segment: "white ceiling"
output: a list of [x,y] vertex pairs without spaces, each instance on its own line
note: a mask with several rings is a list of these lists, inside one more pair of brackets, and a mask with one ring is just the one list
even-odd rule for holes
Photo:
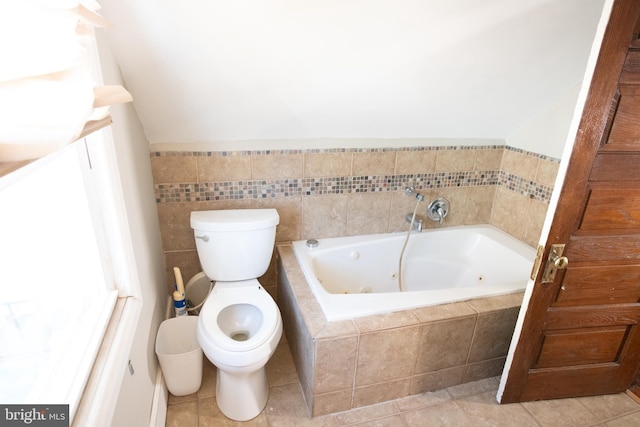
[[108,31],[111,45],[150,143],[323,138],[505,138],[581,81],[604,0],[190,0],[186,1],[104,0],[102,13],[114,24]]

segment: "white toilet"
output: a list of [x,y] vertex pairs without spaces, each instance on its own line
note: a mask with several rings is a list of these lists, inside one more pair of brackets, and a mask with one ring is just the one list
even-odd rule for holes
[[192,211],[190,222],[194,232],[199,259],[205,275],[216,283],[201,309],[197,329],[197,337],[205,355],[217,368],[216,400],[220,409],[227,417],[237,421],[245,421],[256,417],[265,407],[268,396],[268,384],[265,371],[265,365],[274,352],[282,334],[282,321],[280,312],[274,300],[257,280],[268,268],[274,248],[276,225],[280,222],[276,209],[239,209],[239,210]]

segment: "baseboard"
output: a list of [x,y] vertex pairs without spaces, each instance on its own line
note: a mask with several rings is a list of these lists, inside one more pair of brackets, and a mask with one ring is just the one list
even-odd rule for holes
[[150,420],[150,427],[165,427],[166,422],[168,399],[168,391],[162,375],[161,369],[158,367],[155,384]]
[[[153,400],[149,427],[165,427],[166,422],[168,399],[168,389],[164,380],[160,366],[158,365],[157,373],[155,383]],[[173,307],[173,301],[171,297],[168,297],[165,315],[165,319],[171,318]]]

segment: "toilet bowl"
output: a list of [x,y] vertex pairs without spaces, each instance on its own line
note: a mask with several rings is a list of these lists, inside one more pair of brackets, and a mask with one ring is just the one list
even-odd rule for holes
[[197,332],[198,340],[206,356],[218,369],[216,391],[216,400],[221,411],[229,418],[239,421],[245,421],[253,418],[259,414],[265,406],[268,398],[268,383],[264,367],[274,352],[282,335],[282,322],[280,313],[275,302],[255,278],[240,284],[217,283],[201,310]]
[[276,303],[257,279],[266,272],[271,258],[275,241],[275,229],[280,217],[274,209],[241,209],[237,210],[201,211],[191,212],[191,225],[194,231],[198,256],[205,275],[216,283],[200,310],[197,328],[197,337],[205,355],[217,368],[216,401],[223,414],[234,421],[245,421],[254,418],[265,408],[269,388],[265,368],[266,363],[273,354],[282,335],[282,318]]
[[265,366],[273,354],[282,336],[282,318],[275,302],[255,278],[241,283],[217,282],[201,309],[197,332],[199,342],[205,355],[219,369],[216,387],[216,399],[219,407],[223,414],[236,421],[245,421],[256,417],[266,405],[269,394],[269,386],[266,375]]

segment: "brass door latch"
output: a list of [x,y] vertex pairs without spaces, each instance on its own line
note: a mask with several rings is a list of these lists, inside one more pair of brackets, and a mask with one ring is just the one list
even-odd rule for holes
[[[553,244],[546,263],[541,283],[551,283],[554,281],[557,270],[561,270],[566,268],[569,262],[567,257],[562,256],[565,248],[565,244]],[[533,267],[530,276],[531,280],[535,280],[539,269],[542,263],[542,259],[544,251],[544,246],[538,245],[537,252]]]
[[569,262],[568,258],[562,255],[565,248],[565,244],[553,244],[550,251],[542,278],[541,283],[552,283],[555,279],[556,274],[558,270],[562,270],[566,268]]

